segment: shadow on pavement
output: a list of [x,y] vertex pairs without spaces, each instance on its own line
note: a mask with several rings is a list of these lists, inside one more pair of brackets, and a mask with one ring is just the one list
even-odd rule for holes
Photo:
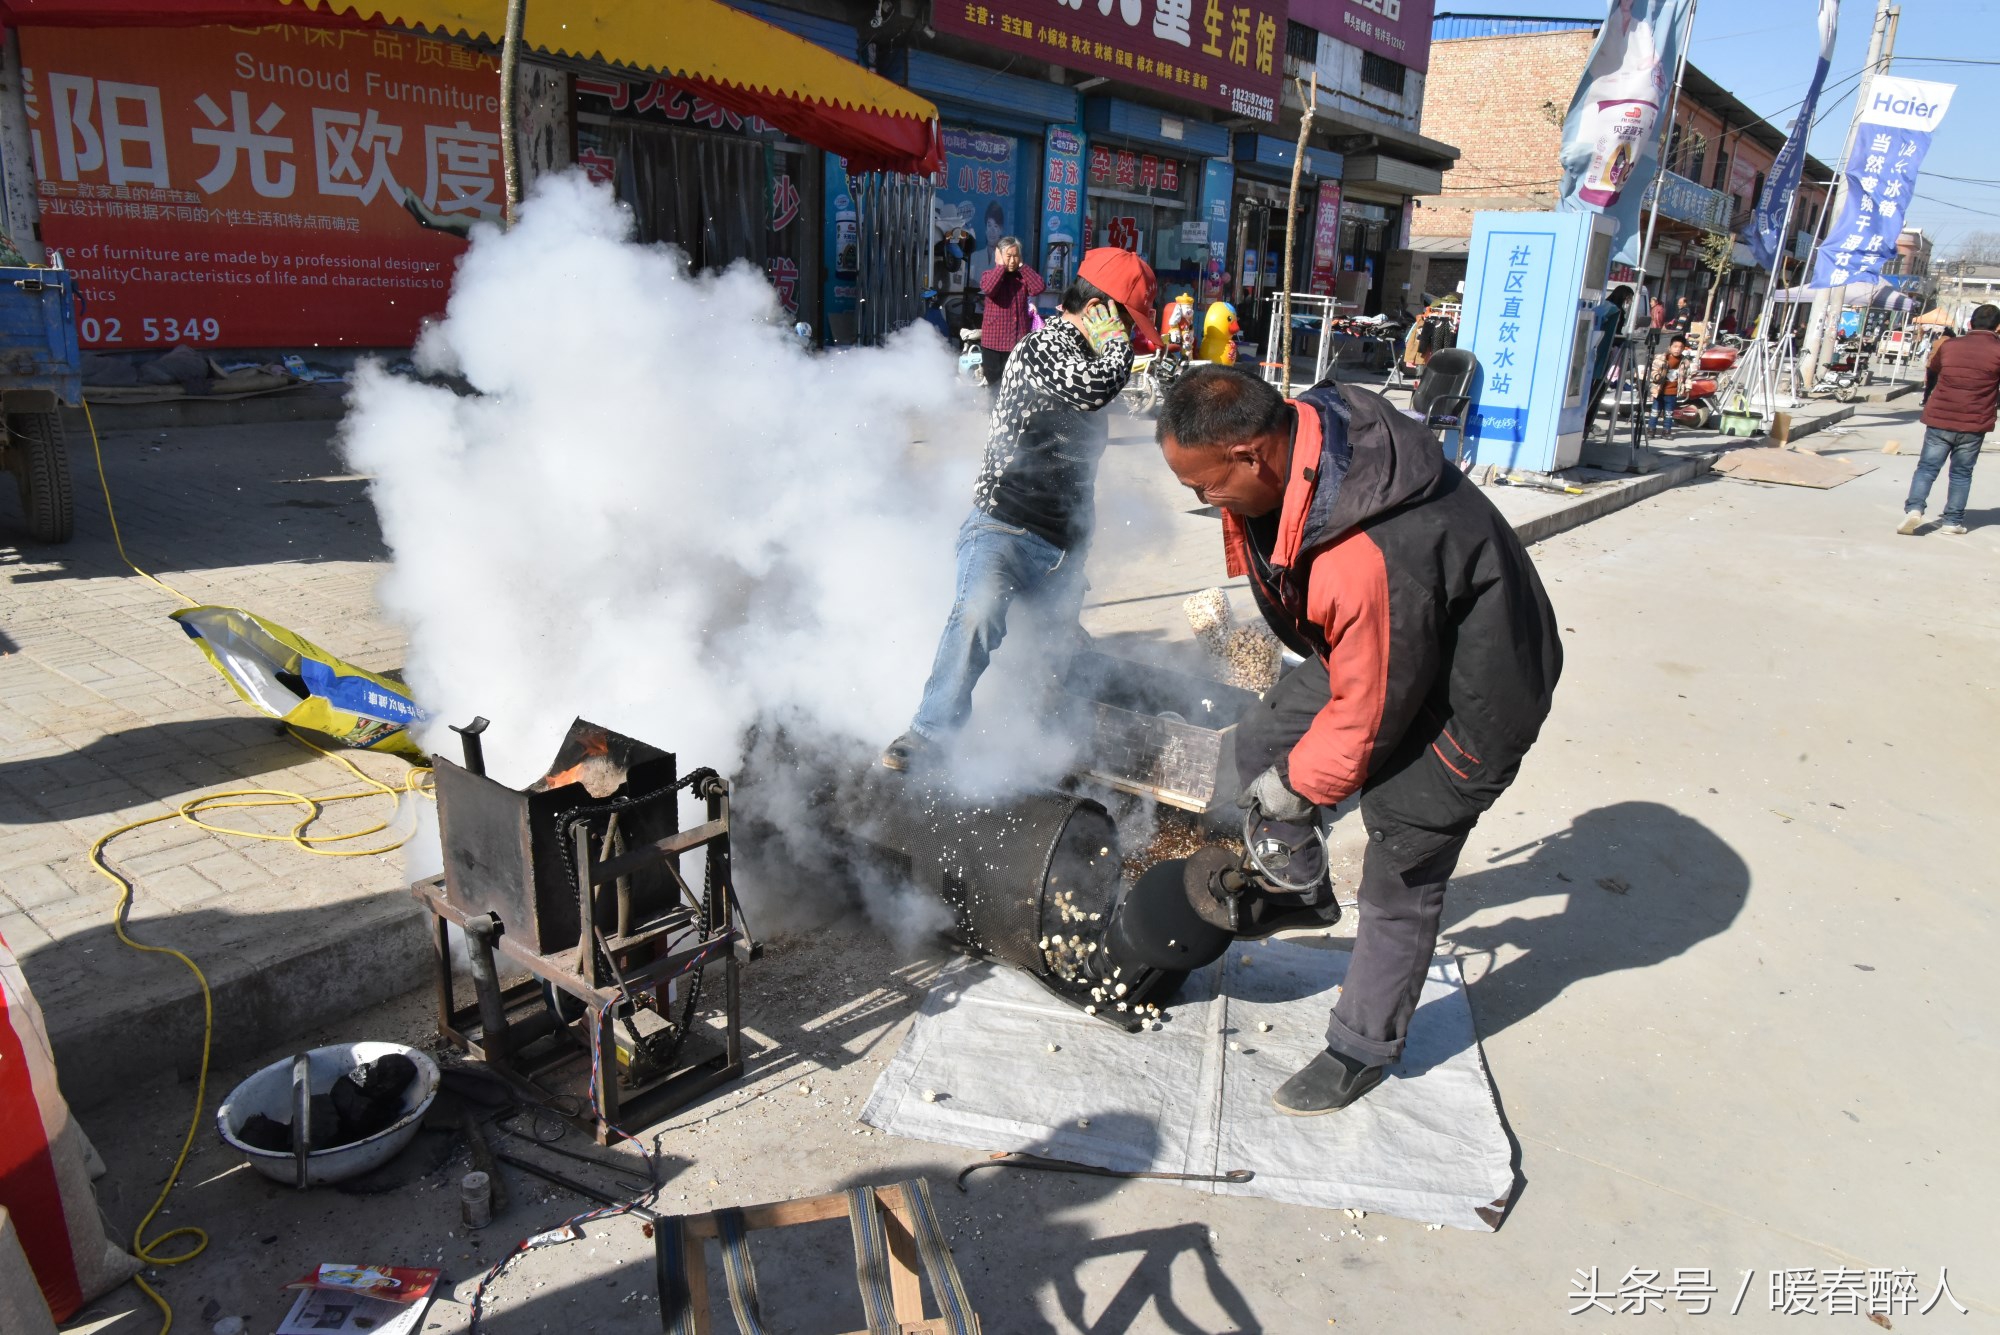
[[[140,566],[169,578],[176,572],[296,562],[367,562],[387,559],[364,481],[353,477],[330,441],[334,422],[108,432],[102,438],[105,468],[128,553]],[[118,556],[88,435],[72,432],[69,443],[76,509],[75,537],[67,544],[44,546],[27,541],[17,501],[0,498],[0,567],[35,567],[10,571],[13,581],[25,583],[130,573]]]
[[[65,748],[57,755],[0,762],[0,824],[68,820],[122,811],[149,800],[171,800],[194,796],[196,791],[225,783],[257,787],[257,776],[310,763],[314,755],[289,737],[283,724],[269,719],[234,715],[217,718],[161,723],[109,733],[80,748]],[[19,799],[7,796],[7,788],[22,795]]]
[[[1459,953],[1510,951],[1510,955],[1469,987],[1480,1037],[1490,1037],[1550,1004],[1573,983],[1600,975],[1660,964],[1725,931],[1742,911],[1752,880],[1745,860],[1704,824],[1661,803],[1621,802],[1579,814],[1567,829],[1545,839],[1525,861],[1468,874],[1464,863],[1447,896],[1447,935]],[[1517,915],[1495,922],[1453,927],[1504,904],[1566,892],[1562,910],[1540,916]],[[1493,861],[1512,855],[1505,851],[1491,855]]]
[[[1109,1235],[1093,1222],[1106,1198],[1130,1184],[1103,1177],[1000,1170],[973,1176],[963,1194],[951,1185],[959,1168],[982,1157],[968,1151],[957,1161],[891,1165],[843,1179],[830,1192],[925,1178],[971,1305],[985,1331],[1015,1335],[1127,1335],[1165,1330],[1181,1335],[1257,1335],[1266,1328],[1214,1253],[1207,1225],[1189,1221]],[[761,1311],[769,1328],[802,1332],[846,1332],[864,1324],[850,1228],[844,1219],[753,1232],[749,1236]],[[480,1328],[503,1335],[581,1328],[614,1329],[627,1294],[657,1292],[651,1265],[631,1263],[520,1299],[521,1284],[512,1284],[504,1310],[486,1312]],[[710,1245],[705,1258],[714,1330],[733,1330],[719,1248]],[[926,1276],[925,1311],[934,1317],[941,1309]]]

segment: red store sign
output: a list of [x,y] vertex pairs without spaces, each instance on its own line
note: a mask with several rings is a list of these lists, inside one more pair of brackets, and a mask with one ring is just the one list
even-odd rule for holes
[[405,33],[280,25],[251,28],[28,28],[21,30],[22,75],[44,242],[63,254],[85,297],[79,333],[86,347],[116,349],[187,343],[247,347],[343,344],[394,346],[412,342],[423,318],[442,311],[466,226],[499,218],[502,202],[496,60],[491,55]]
[[1162,91],[1262,121],[1275,121],[1283,78],[1283,39],[1288,10],[1267,0],[995,0],[987,3],[940,0],[932,7],[935,28],[1081,71]]

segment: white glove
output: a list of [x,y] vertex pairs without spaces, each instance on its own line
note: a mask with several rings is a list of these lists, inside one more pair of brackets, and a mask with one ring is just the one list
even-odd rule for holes
[[1264,818],[1292,824],[1305,824],[1311,821],[1316,805],[1289,787],[1277,766],[1273,764],[1242,790],[1237,801],[1239,808],[1247,809],[1255,808]]

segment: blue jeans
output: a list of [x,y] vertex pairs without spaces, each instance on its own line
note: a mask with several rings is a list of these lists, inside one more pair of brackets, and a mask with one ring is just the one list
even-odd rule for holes
[[1947,498],[1941,517],[1946,524],[1962,524],[1968,499],[1972,476],[1983,441],[1983,433],[1950,431],[1932,427],[1926,430],[1921,454],[1904,508],[1906,512],[1922,513],[1931,489],[1948,456],[1951,460]]
[[1670,394],[1660,394],[1655,397],[1653,422],[1670,432],[1675,425],[1674,414],[1677,407],[1677,396]]
[[1019,599],[1058,637],[1075,633],[1085,590],[1083,550],[1065,551],[1027,530],[1010,526],[975,508],[961,527],[956,546],[957,576],[954,602],[911,730],[931,740],[942,740],[960,730],[970,713],[973,690],[1006,634],[1008,610]]

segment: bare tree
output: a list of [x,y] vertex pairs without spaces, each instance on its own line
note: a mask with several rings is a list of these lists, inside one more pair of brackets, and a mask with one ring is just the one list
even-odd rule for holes
[[1948,257],[1954,262],[1978,264],[2000,264],[2000,231],[1977,231],[1965,234],[1954,245]]

